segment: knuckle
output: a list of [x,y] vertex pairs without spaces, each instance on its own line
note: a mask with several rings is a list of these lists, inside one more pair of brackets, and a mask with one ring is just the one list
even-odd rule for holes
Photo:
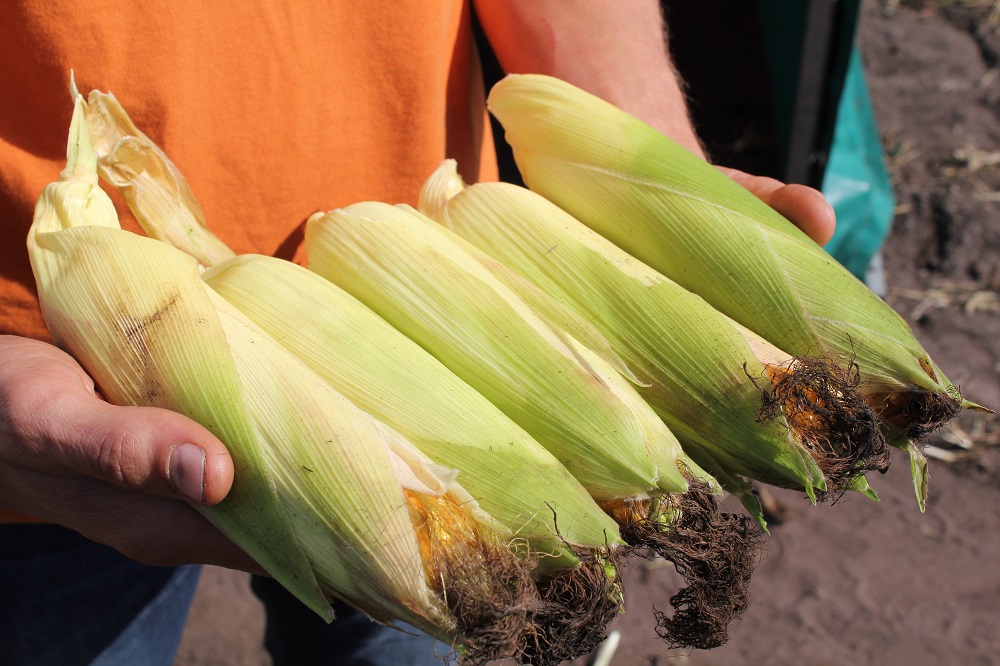
[[58,438],[58,433],[47,416],[54,410],[59,410],[65,397],[60,391],[45,392],[25,390],[13,395],[7,393],[0,398],[0,419],[2,419],[3,437],[6,447],[6,455],[21,459],[22,463],[28,463],[47,449],[51,441]]
[[138,462],[141,455],[143,444],[142,438],[130,429],[116,427],[108,431],[100,438],[96,452],[97,473],[107,481],[124,486],[133,486],[140,485],[144,480]]

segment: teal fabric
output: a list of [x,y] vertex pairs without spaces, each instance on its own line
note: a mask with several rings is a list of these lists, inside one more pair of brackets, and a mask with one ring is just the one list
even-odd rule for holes
[[895,205],[892,187],[884,160],[881,141],[876,125],[862,65],[856,48],[851,54],[845,87],[839,105],[833,143],[829,156],[822,187],[823,192],[834,206],[838,220],[836,232],[826,247],[827,251],[859,278],[863,279],[871,261],[882,245],[891,226]]

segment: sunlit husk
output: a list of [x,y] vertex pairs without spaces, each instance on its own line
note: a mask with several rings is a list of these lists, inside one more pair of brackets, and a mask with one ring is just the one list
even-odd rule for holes
[[[439,183],[457,178],[453,163],[444,163],[424,186],[421,202],[438,211],[436,220],[522,275],[587,320],[595,323],[643,384],[638,391],[676,433],[730,471],[775,485],[804,488],[811,494],[818,483],[823,488],[822,475],[801,443],[794,440],[783,416],[768,423],[758,423],[762,386],[770,385],[766,370],[739,330],[701,298],[677,286],[616,247],[538,195],[518,186],[502,183],[479,183],[452,195],[443,206],[433,192],[447,190]],[[429,206],[431,198],[437,198],[439,205]]]
[[344,288],[425,349],[490,400],[554,454],[598,501],[683,490],[687,486],[672,454],[675,445],[672,435],[627,382],[599,357],[561,330],[552,328],[476,260],[482,253],[412,209],[368,202],[314,217],[307,224],[306,243],[310,268]]
[[[595,323],[643,384],[638,390],[711,472],[723,466],[728,474],[737,474],[775,485],[803,488],[812,497],[815,489],[850,487],[852,478],[870,468],[883,469],[887,463],[886,446],[873,414],[858,394],[850,404],[852,388],[847,377],[835,385],[840,368],[811,359],[795,359],[715,310],[704,301],[635,259],[540,196],[524,188],[502,183],[481,183],[467,188],[441,203],[441,192],[455,192],[457,187],[438,183],[458,178],[454,164],[445,161],[424,187],[421,202],[435,199],[440,222],[516,270],[584,318]],[[801,389],[794,384],[804,372],[824,371],[820,381]],[[761,408],[769,403],[775,407],[765,419]],[[848,422],[849,430],[823,427]],[[834,386],[825,397],[818,395],[824,385]]]
[[[440,635],[439,624],[448,628],[447,612],[428,588],[417,540],[409,514],[403,486],[442,495],[447,482],[433,476],[436,471],[414,456],[403,439],[346,400],[221,297],[212,296],[245,392],[246,403],[265,442],[264,460],[322,588],[386,623],[397,617],[412,621],[413,612],[427,615],[422,626]],[[395,453],[394,448],[410,454],[407,459]]]

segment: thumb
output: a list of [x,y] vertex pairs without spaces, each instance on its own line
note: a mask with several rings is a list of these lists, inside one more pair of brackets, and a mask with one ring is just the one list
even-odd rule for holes
[[184,499],[198,504],[215,504],[226,496],[233,482],[233,464],[225,445],[202,426],[182,415],[165,409],[146,407],[118,407],[105,402],[82,387],[78,390],[64,391],[52,397],[45,408],[31,410],[35,422],[34,435],[26,443],[33,451],[31,466],[50,473],[87,476],[124,488],[160,496]]
[[67,406],[77,414],[66,450],[65,461],[82,473],[118,486],[151,494],[179,498],[201,504],[215,504],[226,496],[233,482],[233,463],[225,446],[204,427],[180,414],[159,408],[113,406],[95,397],[90,399],[84,397],[78,403]]
[[206,504],[218,503],[228,494],[233,478],[233,463],[225,446],[203,426],[178,413],[154,407],[116,407],[95,396],[93,381],[70,355],[44,342],[0,335],[0,472],[5,468],[31,470],[48,475],[91,477],[130,490]]

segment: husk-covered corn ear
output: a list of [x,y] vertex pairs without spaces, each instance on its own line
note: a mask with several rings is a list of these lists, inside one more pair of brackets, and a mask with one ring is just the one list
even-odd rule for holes
[[914,337],[907,324],[880,299],[786,219],[723,174],[655,130],[613,106],[566,83],[550,77],[527,75],[505,78],[490,92],[489,107],[503,125],[525,183],[637,258],[703,298],[724,313],[791,354],[853,359],[859,370],[860,388],[888,428],[894,444],[907,448],[913,457],[914,479],[922,507],[926,488],[920,452],[910,443],[947,421],[961,408],[980,408],[960,395]]

